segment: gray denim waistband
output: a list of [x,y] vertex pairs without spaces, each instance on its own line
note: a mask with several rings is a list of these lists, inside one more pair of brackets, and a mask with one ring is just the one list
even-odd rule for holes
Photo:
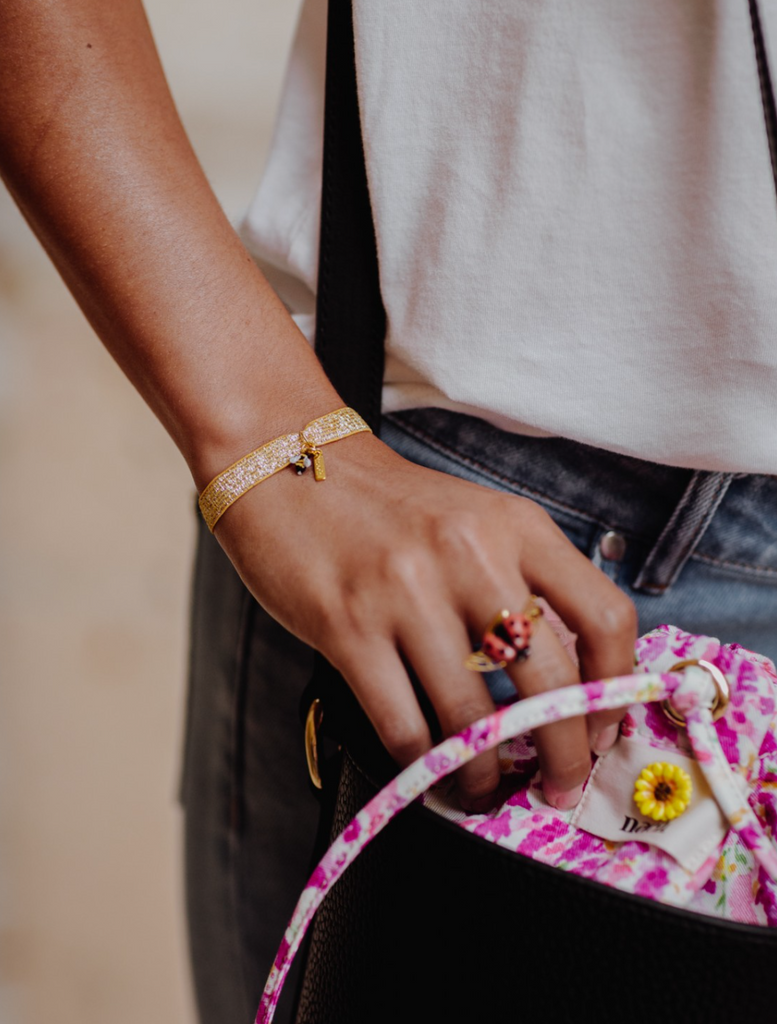
[[656,595],[663,593],[675,582],[685,564],[696,549],[734,478],[733,473],[695,471],[664,529],[650,552],[632,585],[633,589]]
[[[715,533],[716,516],[726,495],[730,493],[726,515],[743,521],[767,520],[765,539],[754,536],[752,530],[739,530],[740,549],[731,556],[736,561],[753,562],[753,570],[773,574],[777,568],[777,546],[770,543],[768,532],[777,530],[777,477],[700,471],[667,466],[614,453],[561,438],[537,438],[509,433],[477,418],[440,409],[426,408],[405,411],[387,416],[395,426],[446,457],[510,490],[542,501],[558,510],[621,532],[641,541],[647,552],[632,586],[646,594],[665,594],[704,538],[713,556],[724,561],[728,556]],[[729,538],[733,532],[729,528],[717,532]],[[769,509],[770,516],[763,516],[758,509]]]

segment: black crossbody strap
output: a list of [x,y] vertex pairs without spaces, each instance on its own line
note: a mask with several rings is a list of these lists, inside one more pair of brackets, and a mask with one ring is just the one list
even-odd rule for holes
[[380,293],[376,239],[368,189],[358,104],[351,0],[329,0],[328,16],[322,202],[317,303],[316,351],[328,375],[346,403],[356,409],[377,433],[380,423],[386,317]]
[[775,105],[775,97],[773,85],[765,43],[760,10],[759,0],[749,0],[751,22],[766,130],[775,185],[777,195],[777,109]]
[[[377,433],[380,425],[386,319],[380,291],[375,231],[369,195],[359,113],[351,0],[329,0],[328,11],[322,192],[315,349],[329,377],[346,403],[357,410]],[[322,701],[324,709],[323,732],[340,740],[345,734],[373,737],[372,729],[346,682],[320,653],[316,654],[312,678],[302,695],[300,711],[304,721],[314,698]],[[328,827],[323,819],[319,842],[328,843]],[[330,813],[332,807],[322,806],[322,819]]]

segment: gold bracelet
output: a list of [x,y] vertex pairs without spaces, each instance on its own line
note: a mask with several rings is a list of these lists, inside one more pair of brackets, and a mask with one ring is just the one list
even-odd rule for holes
[[361,432],[372,432],[367,423],[352,408],[344,407],[309,422],[301,432],[278,437],[245,456],[218,475],[205,487],[199,498],[199,506],[204,519],[212,533],[222,515],[237,499],[258,484],[286,467],[293,466],[299,475],[312,465],[316,482],[326,479],[323,455],[320,450],[322,446]]

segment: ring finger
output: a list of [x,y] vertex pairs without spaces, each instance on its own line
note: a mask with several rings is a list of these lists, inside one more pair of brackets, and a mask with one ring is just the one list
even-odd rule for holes
[[[464,663],[471,648],[465,623],[441,597],[439,601],[411,610],[399,631],[398,642],[404,656],[411,665],[422,687],[432,703],[444,736],[453,735],[472,723],[494,711],[494,705],[482,676],[467,670]],[[493,795],[499,784],[498,752],[494,750],[485,753],[463,767],[455,774],[459,800],[465,810],[482,811],[493,806]],[[434,608],[434,615],[429,614],[429,607]]]

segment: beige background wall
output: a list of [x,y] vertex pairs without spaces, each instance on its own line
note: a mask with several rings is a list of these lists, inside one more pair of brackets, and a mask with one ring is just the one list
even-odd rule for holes
[[[0,1024],[189,1024],[194,1020],[188,989],[179,861],[180,817],[176,797],[186,654],[185,623],[192,534],[192,488],[186,469],[167,438],[98,343],[4,192],[0,208],[0,694]],[[233,218],[247,205],[261,168],[296,10],[296,0],[146,0],[150,19],[186,125],[218,195]],[[155,515],[139,518],[133,510],[138,494],[150,490],[158,497]]]

